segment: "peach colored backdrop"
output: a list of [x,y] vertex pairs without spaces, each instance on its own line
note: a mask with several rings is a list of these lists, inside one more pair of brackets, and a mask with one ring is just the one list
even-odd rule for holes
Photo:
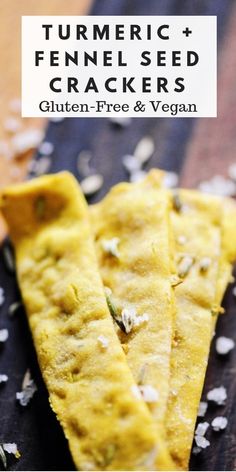
[[[0,141],[6,141],[10,139],[10,134],[3,128],[7,118],[12,115],[9,106],[10,101],[20,97],[21,76],[20,59],[21,15],[73,15],[86,14],[89,10],[92,0],[10,0],[1,0],[0,29]],[[25,175],[28,161],[32,152],[18,158],[17,162],[6,159],[0,152],[0,188],[10,182],[21,180]],[[23,119],[23,128],[44,126],[44,122],[37,119]],[[4,229],[0,220],[0,235]]]

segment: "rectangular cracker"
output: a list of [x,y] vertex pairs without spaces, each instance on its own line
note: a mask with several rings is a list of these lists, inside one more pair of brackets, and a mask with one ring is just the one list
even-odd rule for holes
[[[221,202],[213,197],[202,195],[198,192],[179,190],[179,197],[182,205],[180,211],[173,210],[171,218],[176,246],[176,260],[182,282],[175,287],[175,296],[177,312],[171,359],[171,370],[170,391],[166,421],[168,443],[170,452],[177,465],[183,470],[187,470],[193,437],[198,408],[204,382],[212,336],[213,324],[219,309],[217,302],[217,285],[221,256],[222,235],[221,230],[222,208]],[[210,263],[209,267],[205,271],[201,270],[201,264],[209,259]],[[188,258],[193,261],[188,270]]]
[[146,405],[142,399],[136,397],[137,387],[134,382],[121,346],[114,329],[104,294],[102,283],[98,270],[88,217],[87,206],[75,179],[67,172],[55,175],[41,177],[27,183],[8,188],[2,193],[1,204],[2,210],[9,227],[10,235],[15,247],[18,279],[43,376],[48,389],[51,406],[63,428],[75,463],[79,470],[153,470],[157,467],[161,470],[172,469],[171,462]]
[[[185,252],[195,257],[195,262],[184,282],[175,289],[175,295],[177,307],[175,336],[173,344],[171,378],[171,387],[167,417],[167,434],[170,451],[178,466],[185,470],[187,469],[195,425],[196,417],[207,365],[208,353],[218,314],[221,310],[222,299],[226,288],[231,279],[232,265],[236,258],[236,207],[235,202],[229,199],[221,199],[190,190],[180,190],[175,197],[175,208],[177,200],[177,208],[183,204],[183,209],[179,212],[173,209],[171,217],[176,244],[176,254],[177,260]],[[155,187],[160,187],[163,182],[164,173],[158,170],[153,170],[146,179]],[[210,257],[215,263],[204,273],[196,271],[196,264],[202,257]]]
[[219,313],[223,312],[221,305],[224,294],[228,284],[232,279],[232,265],[236,258],[235,245],[236,237],[236,214],[235,205],[232,201],[211,196],[192,190],[180,190],[179,195],[182,203],[188,207],[190,202],[195,208],[195,214],[190,215],[188,210],[178,213],[173,210],[172,215],[173,230],[175,235],[177,257],[183,250],[178,243],[178,238],[183,234],[187,240],[184,250],[193,254],[201,264],[201,258],[207,257],[211,258],[211,265],[205,273],[192,268],[184,283],[175,288],[175,293],[177,309],[176,324],[176,338],[174,342],[172,357],[171,386],[167,417],[167,433],[169,449],[174,460],[183,470],[187,469],[190,455],[198,407],[204,383],[211,341]]
[[[109,287],[112,305],[119,319],[126,310],[136,312],[136,318],[146,316],[147,321],[133,327],[129,333],[123,331],[117,325],[117,332],[126,353],[128,363],[136,382],[140,384],[158,428],[164,429],[164,420],[166,411],[169,388],[170,361],[173,319],[175,310],[171,283],[174,269],[171,255],[172,249],[169,220],[170,200],[167,191],[153,189],[147,182],[140,184],[132,184],[122,183],[114,187],[100,203],[91,207],[91,215],[96,243],[96,248],[100,270],[104,285]],[[113,240],[117,238],[117,254],[113,254],[109,249],[109,245]]]

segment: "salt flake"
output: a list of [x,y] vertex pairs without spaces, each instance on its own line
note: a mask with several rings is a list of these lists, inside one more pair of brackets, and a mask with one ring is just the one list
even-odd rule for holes
[[16,443],[5,443],[3,444],[3,448],[8,454],[12,454],[17,455],[18,453],[18,451]]
[[219,337],[218,337],[216,341],[216,349],[217,353],[221,355],[225,355],[229,353],[235,346],[235,344],[234,340],[231,339],[223,336]]
[[177,173],[172,172],[165,172],[163,180],[163,186],[167,188],[176,188],[178,185],[179,178]]
[[128,127],[131,123],[131,118],[121,117],[112,117],[108,119],[110,120],[110,122],[123,128],[124,127]]
[[203,436],[200,436],[196,435],[195,438],[196,445],[200,448],[203,449],[208,448],[206,447],[210,446],[210,442]]
[[208,181],[204,181],[200,183],[199,188],[201,191],[212,194],[223,196],[234,196],[236,193],[236,183],[231,180],[227,179],[221,175],[217,175],[212,178],[212,179]]
[[101,335],[97,338],[97,340],[99,344],[103,349],[107,349],[108,345],[109,345],[109,341],[105,336]]
[[141,394],[144,401],[148,403],[153,403],[158,401],[159,395],[156,389],[150,385],[140,385],[139,388]]
[[30,401],[34,395],[34,394],[37,390],[37,387],[33,379],[32,380],[30,374],[29,370],[27,370],[23,380],[22,389],[22,391],[16,393],[16,398],[19,402],[21,406],[27,406]]
[[8,376],[4,374],[0,374],[0,385],[2,383],[6,383],[8,380]]
[[142,397],[139,387],[136,385],[132,385],[131,387],[131,391],[136,399],[137,399],[141,400],[142,398]]
[[0,332],[0,342],[5,342],[8,338],[9,334],[7,329],[1,329]]
[[120,238],[116,237],[115,237],[108,240],[103,240],[102,242],[102,246],[105,252],[114,256],[115,257],[119,258],[119,254],[118,245],[120,242]]
[[224,405],[227,398],[227,394],[226,390],[224,386],[220,386],[220,387],[210,390],[207,395],[207,399],[210,401],[212,401],[219,405]]
[[54,150],[54,146],[53,143],[46,141],[45,141],[41,143],[38,149],[39,153],[45,156],[48,156],[52,154]]
[[193,455],[198,455],[201,451],[202,449],[200,447],[194,446],[192,450]]
[[145,171],[140,170],[133,172],[130,176],[130,181],[131,183],[135,183],[143,181],[147,174]]
[[198,415],[196,416],[200,417],[204,417],[208,407],[208,403],[206,402],[200,402],[199,404]]
[[132,308],[124,308],[121,313],[121,316],[122,322],[125,328],[125,332],[128,334],[133,328],[138,326],[149,321],[149,317],[148,314],[144,313],[143,315],[138,316],[135,308],[131,307]]
[[204,436],[209,426],[209,423],[207,422],[203,422],[198,424],[196,430],[195,429],[195,434],[198,436]]
[[85,196],[90,196],[94,194],[100,190],[102,188],[104,180],[103,176],[100,174],[94,174],[84,178],[80,183],[82,190]]
[[130,174],[132,174],[141,170],[141,165],[140,163],[135,156],[131,155],[124,155],[122,158],[122,163],[126,171]]
[[28,130],[15,134],[13,138],[12,139],[12,145],[14,150],[16,154],[22,154],[30,150],[35,148],[39,145],[43,138],[43,133],[41,130],[35,129],[28,129]]
[[155,144],[151,136],[144,136],[138,143],[134,151],[134,157],[137,159],[141,166],[142,166],[150,159],[154,152],[155,148]]
[[216,432],[223,430],[227,427],[228,421],[226,417],[218,416],[220,417],[215,417],[211,424],[214,431],[218,431]]
[[4,290],[1,286],[0,289],[0,306],[2,306],[5,300],[4,291]]

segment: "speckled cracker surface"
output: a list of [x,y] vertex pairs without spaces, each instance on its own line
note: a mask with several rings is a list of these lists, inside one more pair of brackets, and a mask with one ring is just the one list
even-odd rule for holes
[[[170,200],[166,191],[153,189],[147,181],[141,184],[128,184],[124,183],[116,185],[101,202],[91,208],[91,218],[95,234],[96,248],[101,273],[104,285],[109,287],[112,304],[119,318],[124,313],[130,312],[140,324],[133,326],[129,332],[124,332],[117,326],[117,332],[126,353],[128,363],[136,381],[140,385],[158,427],[164,428],[163,422],[165,417],[169,388],[170,361],[173,317],[175,312],[171,282],[173,263],[171,259],[171,242],[169,220]],[[116,253],[108,248],[116,238]]]
[[222,229],[222,248],[220,264],[220,268],[218,276],[217,287],[217,299],[216,301],[218,305],[221,305],[224,294],[227,286],[230,281],[232,281],[232,264],[234,264],[236,260],[236,202],[229,198],[224,198],[222,201],[223,208]]
[[[234,200],[214,197],[191,190],[180,190],[173,193],[173,209],[171,219],[175,241],[176,262],[182,274],[186,271],[183,282],[175,287],[175,295],[177,312],[171,359],[171,369],[170,392],[166,423],[169,449],[177,465],[182,469],[187,470],[200,398],[204,381],[210,345],[224,293],[228,284],[231,279],[232,265],[236,258],[235,242],[236,238],[236,206]],[[158,170],[152,170],[146,180],[154,187],[161,187],[164,173]]]
[[[17,270],[18,278],[42,373],[48,389],[51,405],[63,428],[76,466],[81,470],[154,470],[157,464],[160,470],[172,468],[165,448],[160,441],[150,413],[145,403],[136,397],[136,386],[127,364],[125,356],[115,332],[107,306],[101,279],[98,271],[88,218],[86,204],[74,178],[66,172],[52,176],[48,176],[4,190],[2,197],[2,210],[7,221],[16,252]],[[147,349],[146,343],[143,349]]]
[[212,335],[213,320],[216,316],[219,308],[216,304],[216,294],[221,252],[221,230],[222,208],[221,202],[216,198],[200,194],[199,192],[180,190],[178,194],[180,205],[178,210],[173,209],[171,218],[176,246],[176,263],[182,283],[175,287],[175,295],[177,312],[171,359],[171,370],[170,393],[166,421],[167,435],[170,452],[176,463],[182,469],[187,470],[190,454],[198,408],[204,381]]

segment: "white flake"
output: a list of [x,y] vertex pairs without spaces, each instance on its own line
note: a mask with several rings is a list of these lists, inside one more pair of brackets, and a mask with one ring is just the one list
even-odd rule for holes
[[136,310],[133,308],[127,309],[129,308],[124,308],[122,311],[121,316],[122,322],[125,328],[125,332],[128,334],[133,329],[134,325],[134,320],[136,316]]
[[103,349],[107,349],[109,344],[109,341],[105,336],[101,335],[97,338],[97,340],[99,344]]
[[82,177],[86,177],[90,175],[91,171],[90,165],[89,164],[92,158],[92,153],[88,150],[82,150],[79,154],[77,158],[77,168],[79,173]]
[[144,136],[138,143],[134,151],[134,156],[140,164],[142,166],[150,159],[154,152],[155,148],[155,144],[151,136]]
[[116,237],[114,237],[108,240],[103,240],[102,242],[102,246],[105,252],[114,256],[115,257],[119,258],[119,254],[118,245],[120,242],[120,238]]
[[144,401],[148,403],[153,403],[158,401],[159,395],[156,389],[150,385],[140,385],[139,388],[141,394]]
[[4,374],[0,374],[0,385],[2,383],[6,383],[8,380],[8,376]]
[[10,305],[8,311],[8,315],[11,316],[15,315],[15,314],[22,305],[22,302],[18,301],[19,302],[15,302]]
[[51,116],[50,121],[54,123],[59,123],[63,121],[64,121],[65,118],[63,117],[52,117]]
[[1,329],[0,332],[0,342],[4,342],[8,339],[9,335],[8,330],[6,329]]
[[124,155],[122,158],[122,163],[124,167],[129,174],[132,174],[137,172],[141,170],[141,165],[140,163],[135,156],[131,155]]
[[194,446],[192,450],[193,455],[198,455],[201,451],[202,449],[200,447]]
[[215,417],[211,424],[214,431],[218,431],[216,432],[223,430],[227,427],[228,423],[228,421],[226,417],[218,416],[220,417]]
[[35,175],[39,176],[45,174],[49,171],[51,164],[51,158],[47,156],[43,156],[36,160],[34,162],[34,171]]
[[21,406],[27,406],[34,394],[37,390],[37,387],[34,381],[31,377],[30,372],[31,371],[27,370],[24,376],[22,384],[22,391],[16,393],[16,398],[19,402]]
[[203,257],[200,261],[199,263],[199,267],[201,272],[206,272],[209,268],[212,262],[211,258],[207,257]]
[[22,154],[30,150],[38,147],[43,138],[43,133],[41,130],[32,128],[27,130],[20,133],[15,134],[13,138],[12,137],[12,142],[13,150],[14,150],[16,154]]
[[103,185],[104,180],[102,175],[98,174],[94,174],[87,177],[80,182],[81,187],[84,194],[84,195],[89,196],[93,195],[94,194],[100,190]]
[[182,257],[178,266],[178,275],[180,278],[184,278],[188,274],[190,270],[193,265],[194,261],[193,257],[188,255],[186,255]]
[[236,183],[220,175],[215,175],[212,179],[208,181],[204,181],[199,184],[199,189],[204,192],[217,195],[224,196],[234,196],[236,193]]
[[144,314],[136,317],[134,321],[134,326],[138,326],[149,321],[149,315],[145,313]]
[[163,186],[167,188],[176,188],[178,185],[179,178],[177,173],[173,172],[165,172],[164,175],[163,182]]
[[131,118],[127,117],[128,118],[124,117],[113,117],[109,118],[110,119],[108,120],[112,123],[117,125],[121,127],[126,127],[130,125],[132,120]]
[[202,422],[197,425],[197,427],[195,431],[195,435],[200,436],[204,436],[209,426],[209,423],[207,422]]
[[125,332],[128,334],[133,328],[138,326],[143,323],[149,322],[149,318],[148,314],[144,313],[143,315],[138,316],[135,308],[131,307],[133,308],[124,308],[121,313],[121,316],[122,322],[125,328]]
[[133,183],[141,182],[146,177],[147,173],[145,171],[139,170],[140,171],[133,172],[130,176],[130,182]]
[[6,268],[10,273],[14,273],[15,271],[15,261],[12,249],[11,248],[8,244],[4,244],[3,247],[3,255],[4,261]]
[[3,448],[8,454],[12,454],[17,455],[18,453],[18,451],[16,443],[5,443],[3,444]]
[[208,407],[208,403],[203,401],[199,403],[198,415],[196,416],[200,417],[204,417]]
[[208,448],[206,447],[210,446],[210,442],[203,436],[197,436],[196,434],[195,439],[196,444],[199,448],[203,449]]
[[221,355],[225,355],[229,353],[235,346],[235,344],[234,340],[231,339],[223,336],[216,338],[216,349],[217,353]]
[[207,399],[210,401],[212,401],[219,405],[224,405],[227,398],[227,394],[226,390],[224,386],[220,386],[220,387],[210,390],[207,395]]
[[4,290],[1,286],[0,289],[0,306],[2,306],[5,300],[4,291]]
[[136,399],[137,399],[141,400],[142,398],[142,397],[139,387],[136,385],[132,385],[131,387],[131,391]]
[[45,156],[48,156],[52,154],[54,150],[54,146],[53,143],[46,141],[45,141],[41,143],[38,149],[39,153]]

